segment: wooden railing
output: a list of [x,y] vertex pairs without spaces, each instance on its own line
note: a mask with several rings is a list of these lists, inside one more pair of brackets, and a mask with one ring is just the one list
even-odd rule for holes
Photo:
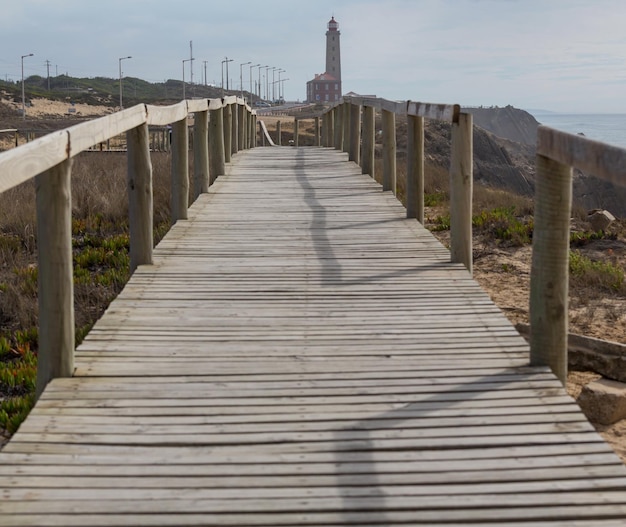
[[472,217],[473,159],[472,115],[460,111],[460,106],[456,104],[432,104],[409,101],[396,102],[378,98],[344,97],[342,101],[322,114],[322,145],[345,151],[349,154],[349,159],[360,165],[364,174],[375,177],[374,151],[375,143],[375,110],[381,111],[382,123],[383,191],[391,191],[396,195],[396,115],[406,116],[408,128],[407,147],[407,172],[406,189],[407,217],[416,219],[422,224],[424,220],[424,118],[451,122],[450,201],[450,214],[451,232],[450,249],[452,262],[461,263],[472,273]]
[[194,113],[193,138],[193,197],[205,192],[218,176],[225,174],[225,165],[237,151],[256,146],[256,114],[239,98],[232,96],[221,99],[188,100],[166,107],[141,104],[126,110],[55,132],[27,144],[0,154],[0,193],[34,177],[36,182],[38,265],[39,337],[37,391],[39,396],[51,378],[72,376],[74,365],[74,324],[70,179],[72,158],[81,152],[121,134],[127,133],[127,152],[131,273],[140,265],[153,263],[153,208],[149,126],[171,125],[171,223],[187,218],[189,195],[189,164],[188,115]]
[[541,125],[538,130],[536,166],[537,170],[536,181],[530,301],[530,332],[531,364],[549,364],[557,376],[565,383],[567,375],[569,252],[569,236],[572,196],[572,169],[577,168],[604,180],[626,187],[626,150],[577,135],[563,132]]
[[[572,196],[572,168],[578,168],[615,184],[626,186],[626,150],[540,125],[538,132],[536,185],[530,301],[530,364],[535,365],[548,365],[565,385],[567,377],[569,250],[569,230]],[[452,122],[450,177],[451,261],[464,263],[471,273],[472,267],[472,115],[461,112],[459,105],[437,105],[412,102],[396,102],[380,99],[346,97],[323,114],[322,145],[348,152],[349,159],[361,165],[363,173],[374,177],[374,110],[382,111],[383,155],[383,189],[395,192],[396,178],[395,115],[406,115],[408,120],[406,202],[407,216],[423,223],[424,215],[424,117]]]

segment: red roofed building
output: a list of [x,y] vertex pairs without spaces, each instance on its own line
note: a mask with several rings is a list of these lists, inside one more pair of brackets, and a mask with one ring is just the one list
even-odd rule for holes
[[339,25],[333,16],[327,25],[326,40],[326,71],[321,74],[316,74],[313,80],[307,82],[307,102],[337,102],[341,97],[342,90],[341,81],[340,37]]

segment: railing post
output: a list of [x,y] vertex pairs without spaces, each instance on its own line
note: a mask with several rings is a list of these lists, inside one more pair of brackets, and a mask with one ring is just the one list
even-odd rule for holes
[[194,125],[193,145],[194,163],[194,200],[202,193],[208,192],[209,180],[209,158],[208,135],[208,122],[209,116],[207,111],[195,112]]
[[238,128],[238,150],[245,150],[245,119],[244,112],[245,108],[243,104],[237,104]]
[[387,191],[391,190],[395,195],[396,191],[396,136],[395,113],[384,109],[382,111],[383,152],[383,191]]
[[294,146],[298,147],[299,145],[299,120],[297,119],[295,119],[294,126]]
[[407,115],[407,122],[408,129],[407,138],[407,170],[406,193],[406,204],[407,218],[416,218],[422,225],[424,222],[424,118],[419,116]]
[[326,113],[327,124],[326,129],[326,139],[324,145],[326,147],[334,147],[334,136],[333,138],[334,130],[334,121],[335,113],[334,109]]
[[572,168],[567,165],[537,154],[537,165],[530,295],[530,365],[549,365],[554,373],[565,386],[567,378],[568,349],[567,344],[568,322],[568,281],[570,214],[572,198]]
[[334,145],[335,149],[339,150],[343,150],[343,105],[337,105],[333,110],[335,114],[334,125]]
[[281,126],[281,121],[277,121],[276,126],[277,139],[276,144],[280,146],[281,144],[282,146],[282,142],[281,133],[282,135]]
[[223,109],[223,125],[224,143],[225,159],[225,163],[230,163],[231,159],[232,151],[232,104],[227,104]]
[[171,214],[172,224],[181,219],[187,219],[189,184],[189,178],[188,169],[189,165],[188,152],[189,143],[188,136],[187,117],[172,124],[172,156],[171,179]]
[[361,129],[361,106],[359,105],[351,104],[350,117],[350,135],[349,160],[353,161],[360,166],[360,151]]
[[314,134],[315,132],[314,146],[319,147],[320,147],[320,119],[318,115],[314,119]]
[[39,342],[36,393],[38,398],[50,380],[59,377],[70,377],[74,370],[74,317],[71,212],[71,160],[67,160],[36,177],[38,268]]
[[368,174],[374,179],[375,165],[375,108],[371,106],[364,106],[363,113],[363,135],[362,170],[362,174]]
[[153,202],[152,169],[149,147],[147,141],[148,125],[144,124],[127,132],[127,181],[129,204],[130,256],[130,270],[132,274],[139,265],[149,265],[153,263]]
[[210,153],[209,157],[210,167],[209,185],[213,184],[216,179],[221,175],[225,174],[225,162],[224,133],[223,108],[210,111],[209,129],[209,143]]
[[450,193],[450,230],[451,262],[464,264],[471,275],[473,271],[472,252],[472,203],[473,181],[473,151],[472,128],[472,114],[460,113],[457,122],[452,122],[451,137]]
[[251,131],[253,142],[253,147],[257,147],[258,143],[257,131],[257,127],[258,119],[256,114],[252,114],[252,120]]
[[344,102],[342,111],[343,137],[343,146],[342,150],[348,154],[350,147],[350,118],[351,104],[347,102]]
[[239,116],[238,103],[232,103],[231,116],[232,120],[231,131],[232,136],[231,139],[231,156],[237,153],[239,149],[238,142],[238,130]]

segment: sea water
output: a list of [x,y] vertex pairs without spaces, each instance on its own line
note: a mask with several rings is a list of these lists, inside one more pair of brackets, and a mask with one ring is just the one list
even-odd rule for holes
[[583,133],[588,138],[608,143],[619,147],[626,148],[626,114],[567,114],[548,112],[535,111],[530,112],[535,118],[541,124],[567,132],[575,134]]

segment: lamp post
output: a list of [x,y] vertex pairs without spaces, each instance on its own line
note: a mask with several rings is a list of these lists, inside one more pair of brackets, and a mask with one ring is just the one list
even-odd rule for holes
[[131,59],[132,57],[133,56],[129,56],[125,57],[122,57],[118,59],[119,71],[119,92],[120,106],[120,110],[124,109],[123,108],[123,94],[122,73],[122,61],[127,59]]
[[186,62],[190,62],[194,59],[191,58],[189,59],[183,59],[182,62],[182,80],[183,96],[183,100],[185,100],[186,93],[185,92],[185,64]]
[[[290,79],[288,78],[284,78],[286,79],[281,79],[279,85],[279,97],[283,99],[284,99],[284,83]],[[282,88],[282,96],[281,93],[281,86]]]
[[235,59],[228,59],[228,57],[224,57],[226,59],[222,60],[222,97],[224,97],[224,64],[226,64],[226,90],[230,89],[229,88],[228,83],[228,63],[233,61]]
[[225,56],[226,60],[226,89],[228,92],[229,88],[229,79],[228,66],[229,62],[231,62],[235,60],[233,59],[229,59],[226,57]]
[[250,88],[249,92],[252,100],[252,96],[253,92],[252,87],[252,70],[255,66],[256,67],[260,66],[260,64],[250,65],[250,73],[249,78]]
[[258,72],[258,98],[259,100],[262,98],[261,95],[261,71],[263,68],[267,68],[269,66],[260,66]]
[[266,66],[265,83],[265,99],[268,100],[269,98],[269,74],[268,76],[269,69],[273,68],[269,66]]
[[31,53],[30,54],[24,55],[21,56],[21,73],[22,95],[22,110],[23,120],[25,120],[25,95],[24,74],[24,58],[34,56],[34,55],[35,54]]
[[278,72],[278,96],[279,100],[282,100],[280,88],[281,88],[281,73],[283,73],[287,71],[283,69],[279,69]]
[[[274,87],[276,84],[276,82],[278,82],[278,97],[280,100],[280,76],[281,72],[285,71],[284,69],[280,68],[275,71],[278,71],[278,81],[275,81],[272,87],[272,98],[273,96],[275,101],[276,99],[276,94],[274,93],[275,89]],[[272,74],[272,79],[273,81],[274,77]]]
[[243,97],[243,78],[242,76],[243,66],[251,64],[251,61],[247,61],[249,62],[241,63],[240,64],[240,95],[242,99]]
[[274,103],[276,99],[275,96],[275,72],[280,68],[276,67],[273,67],[272,70],[272,84],[271,82],[272,88],[272,103]]

